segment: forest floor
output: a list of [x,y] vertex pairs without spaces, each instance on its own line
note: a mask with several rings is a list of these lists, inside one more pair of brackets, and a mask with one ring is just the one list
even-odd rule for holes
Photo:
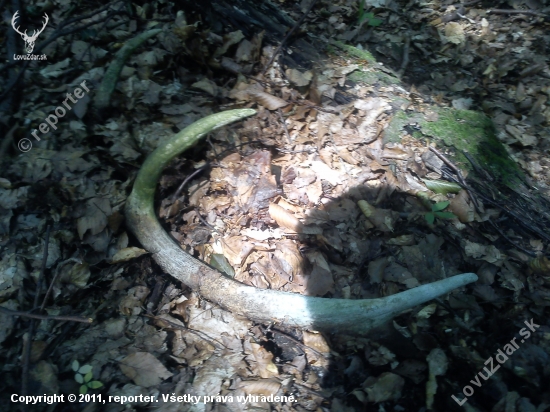
[[[550,268],[549,255],[550,141],[550,7],[533,0],[497,4],[376,0],[361,9],[356,0],[316,1],[276,2],[288,19],[284,33],[307,12],[306,19],[277,55],[274,51],[284,36],[236,17],[243,6],[228,8],[219,0],[209,14],[201,4],[171,5],[166,2],[85,4],[81,10],[49,4],[27,6],[13,25],[15,9],[4,15],[5,36],[1,47],[10,60],[1,64],[0,120],[5,133],[0,146],[0,344],[0,404],[3,410],[86,410],[234,411],[249,410],[308,411],[545,411],[550,407]],[[215,306],[161,270],[125,226],[124,204],[144,157],[174,133],[209,114],[236,107],[253,107],[258,115],[214,133],[163,171],[155,207],[168,233],[188,252],[247,285],[329,298],[366,299],[386,296],[461,273],[476,272],[479,281],[396,317],[384,333],[363,336],[289,329],[282,323],[259,325]],[[106,110],[97,110],[94,99],[110,62],[125,42],[154,27],[163,30],[138,48],[126,61]],[[23,41],[13,28],[37,27],[48,17],[33,52],[47,60],[14,60],[13,54],[26,54]],[[487,134],[503,148],[506,160],[499,164],[483,163],[483,153],[500,151],[483,140]],[[64,395],[62,401],[23,406],[23,396]],[[471,164],[464,152],[481,156]]]

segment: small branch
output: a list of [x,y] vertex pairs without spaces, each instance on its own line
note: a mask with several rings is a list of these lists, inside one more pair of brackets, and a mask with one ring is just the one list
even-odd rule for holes
[[277,112],[279,116],[285,132],[285,134],[289,143],[292,144],[291,136],[290,135],[284,118],[282,112],[280,108],[279,109],[278,107]]
[[[40,297],[41,290],[44,279],[47,261],[49,245],[49,241],[51,230],[51,225],[48,224],[45,237],[43,254],[41,270],[38,277],[36,291],[35,295],[33,308],[38,307],[38,301]],[[42,306],[40,310],[43,310],[43,304]]]
[[199,219],[203,224],[214,232],[219,233],[219,231],[214,227],[207,222],[201,215],[198,209],[196,207],[194,210],[196,214]]
[[0,312],[6,315],[11,316],[19,316],[32,319],[45,320],[65,321],[85,323],[93,323],[93,318],[85,318],[77,316],[67,316],[59,315],[61,316],[47,315],[43,315],[22,311],[16,311],[5,308],[0,306]]
[[449,167],[454,171],[458,178],[458,180],[462,187],[466,189],[470,198],[474,204],[477,212],[480,213],[479,205],[476,199],[468,185],[467,185],[463,176],[460,170],[448,159],[443,154],[433,147],[428,148],[435,154]]
[[56,269],[55,274],[50,283],[50,285],[43,299],[42,304],[40,309],[41,313],[44,309],[48,298],[58,277],[62,267],[67,263],[72,262],[80,264],[83,262],[75,258],[70,258],[58,264]]
[[400,78],[402,77],[409,63],[409,58],[410,40],[410,36],[406,36],[405,42],[403,50],[403,55],[401,67],[397,73]]
[[314,6],[317,0],[312,0],[308,8],[301,17],[283,39],[278,47],[274,52],[271,57],[269,61],[264,68],[261,75],[264,75],[272,64],[286,42],[298,28],[303,22]]
[[489,222],[498,233],[513,246],[520,250],[527,255],[532,257],[536,257],[537,255],[535,252],[527,250],[515,242],[510,239],[492,220],[489,220]]
[[[467,185],[459,169],[442,154],[436,149],[430,146],[430,150],[436,154],[439,158],[457,174],[458,179],[454,179],[454,177],[450,176],[450,178],[460,185],[463,189],[467,190],[468,193],[473,202],[477,212],[480,214],[480,209],[475,197],[473,195],[474,190]],[[530,226],[522,219],[514,213],[501,206],[496,202],[477,192],[475,193],[486,201],[501,209],[503,211],[515,219],[528,229],[540,235],[545,239],[547,235],[541,234],[539,230]],[[497,226],[494,222],[490,221],[489,222],[501,236],[516,248],[531,256],[536,257],[535,253],[524,248],[513,241],[501,230]],[[469,161],[473,164],[472,160],[467,157]]]
[[191,179],[197,175],[209,166],[210,165],[209,161],[202,166],[186,177],[184,180],[180,185],[172,197],[172,202],[174,202],[180,195],[183,189]]
[[488,13],[493,14],[522,14],[534,16],[539,17],[547,17],[545,14],[537,12],[533,10],[525,10],[505,9],[493,9],[488,11]]
[[[31,350],[32,346],[32,341],[35,331],[36,324],[34,320],[31,320],[23,349],[22,364],[22,384],[21,391],[23,394],[27,394],[28,388],[28,378],[29,374]],[[48,224],[44,244],[44,248],[41,271],[38,278],[37,283],[34,300],[33,308],[37,308],[40,295],[41,287],[44,276],[47,260],[49,244],[49,239],[51,227]]]

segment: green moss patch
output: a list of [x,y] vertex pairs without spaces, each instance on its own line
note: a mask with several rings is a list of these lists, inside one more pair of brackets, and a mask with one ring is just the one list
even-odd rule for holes
[[408,125],[413,131],[409,131],[412,136],[418,138],[425,138],[436,141],[438,145],[447,147],[452,149],[454,161],[462,168],[472,171],[471,165],[462,152],[468,152],[479,164],[483,168],[487,169],[495,176],[507,185],[514,185],[522,174],[516,164],[509,156],[503,145],[496,139],[494,127],[490,119],[483,114],[475,111],[433,107],[432,111],[436,113],[435,120],[431,121],[426,120],[426,115],[419,113],[408,113],[400,110],[395,113],[388,128],[384,131],[384,143],[395,142],[400,142],[405,129]]
[[[400,142],[403,135],[407,133],[418,139],[428,139],[436,142],[440,146],[450,147],[450,156],[457,166],[472,172],[473,168],[462,152],[467,152],[480,166],[488,171],[508,187],[513,188],[523,179],[523,174],[516,164],[509,156],[505,148],[496,137],[494,127],[490,119],[482,113],[469,110],[459,110],[434,106],[429,109],[433,112],[430,121],[426,120],[426,115],[422,113],[399,110],[395,113],[388,127],[384,133],[384,143],[395,142]],[[336,41],[330,41],[331,45],[337,47],[353,59],[360,59],[368,62],[368,68],[363,68],[348,75],[348,80],[368,85],[381,84],[388,85],[401,83],[398,77],[387,74],[387,70],[381,66],[370,52]],[[400,98],[395,96],[393,103]],[[392,104],[394,108],[400,105]]]

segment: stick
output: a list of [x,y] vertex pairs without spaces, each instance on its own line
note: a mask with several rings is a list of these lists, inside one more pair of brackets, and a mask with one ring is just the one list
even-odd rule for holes
[[285,43],[296,30],[303,22],[317,1],[318,0],[312,0],[308,8],[301,17],[283,39],[278,47],[272,55],[269,61],[264,68],[261,75],[264,75],[272,64],[274,60],[281,50]]

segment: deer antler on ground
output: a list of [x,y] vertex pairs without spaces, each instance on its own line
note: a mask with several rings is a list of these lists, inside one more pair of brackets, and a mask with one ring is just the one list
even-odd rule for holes
[[163,168],[174,158],[192,146],[203,136],[213,130],[256,113],[253,109],[237,109],[223,112],[205,117],[189,126],[158,147],[145,161],[138,174],[131,194],[126,202],[126,216],[129,228],[164,270],[209,300],[234,313],[240,314],[258,322],[280,322],[287,326],[315,330],[364,334],[386,322],[405,310],[435,298],[477,280],[477,276],[472,273],[458,275],[383,298],[366,300],[328,299],[272,290],[263,290],[248,286],[229,278],[188,254],[166,233],[158,221],[154,212],[154,193]]

